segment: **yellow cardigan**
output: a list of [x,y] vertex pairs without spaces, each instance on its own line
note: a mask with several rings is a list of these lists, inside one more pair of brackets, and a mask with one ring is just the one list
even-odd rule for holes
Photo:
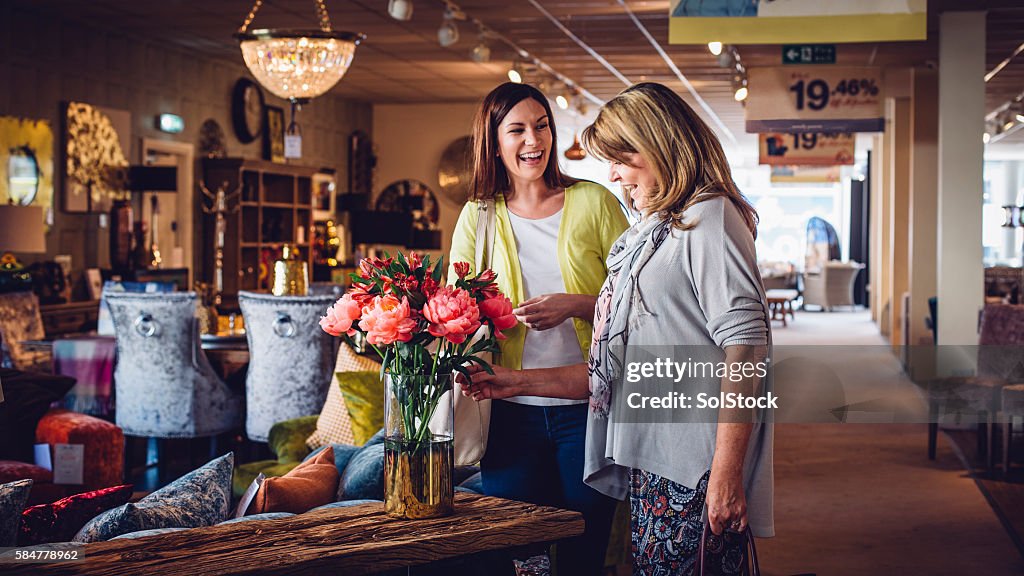
[[[592,182],[582,181],[567,188],[557,241],[557,257],[567,293],[597,296],[607,275],[606,259],[612,245],[629,225],[624,214],[613,194],[602,186]],[[497,274],[497,285],[516,307],[524,300],[523,283],[515,240],[503,194],[495,198],[496,213],[494,253],[491,258],[491,267]],[[453,235],[447,280],[452,284],[456,276],[451,263],[462,261],[475,266],[475,240],[478,216],[478,204],[474,200],[466,203],[461,213]],[[526,327],[520,324],[504,332],[508,339],[500,342],[501,353],[496,360],[499,365],[512,369],[521,369]],[[592,324],[574,317],[574,326],[584,359],[588,358],[592,332]]]

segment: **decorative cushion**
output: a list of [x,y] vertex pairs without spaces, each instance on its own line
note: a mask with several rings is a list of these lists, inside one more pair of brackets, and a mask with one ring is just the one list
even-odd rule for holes
[[464,481],[457,485],[464,490],[474,492],[479,494],[483,494],[482,480],[482,476],[479,471]]
[[303,513],[314,507],[331,502],[337,489],[339,474],[335,466],[333,449],[329,447],[314,458],[303,462],[283,477],[265,479],[249,509],[255,514],[270,512],[282,512]]
[[265,513],[249,515],[230,519],[220,523],[219,525],[239,523],[240,522],[256,521],[261,520],[271,520],[291,517],[296,515],[295,514],[286,512],[271,512],[269,513]]
[[[342,474],[353,456],[360,451],[363,447],[341,444],[332,444],[329,447],[333,449],[336,469]],[[328,448],[327,446],[316,449],[305,458],[305,460],[313,458]]]
[[26,479],[0,485],[0,547],[9,547],[16,545],[18,529],[22,511],[28,499],[33,481]]
[[142,530],[113,537],[111,540],[116,539],[134,539],[139,538],[188,530],[190,528],[174,527],[162,528]]
[[379,373],[381,365],[373,360],[356,354],[346,343],[342,343],[337,353],[335,369],[335,376],[329,389],[324,406],[317,423],[317,429],[305,442],[310,449],[314,449],[331,444],[354,444],[354,438],[351,426],[349,413],[337,379],[337,374],[342,372],[371,371]]
[[132,485],[121,485],[69,496],[50,504],[43,504],[30,507],[22,513],[20,531],[18,537],[18,546],[28,546],[47,543],[70,541],[74,536],[87,522],[101,513],[128,502],[132,495]]
[[298,466],[299,462],[292,462],[282,463],[276,460],[261,460],[240,465],[235,469],[233,481],[233,495],[240,498],[257,477],[261,473],[266,477],[276,477],[283,476]]
[[74,537],[73,542],[91,542],[108,540],[119,535],[148,529],[177,527],[190,528],[213,525],[227,519],[230,513],[231,493],[231,482],[234,458],[232,453],[228,453],[185,475],[134,504],[130,503],[101,514],[87,523]]
[[381,380],[379,372],[361,371],[359,372],[346,372],[336,374],[336,381],[340,387],[349,416],[353,435],[353,443],[358,446],[362,445],[377,431],[384,425],[384,385]]
[[277,423],[270,429],[268,443],[269,447],[278,458],[280,463],[295,462],[301,462],[309,454],[310,450],[306,444],[306,438],[315,431],[318,415],[313,415],[292,419]]
[[309,511],[311,511],[351,507],[364,504],[383,504],[384,501],[372,499],[357,499],[351,500],[334,502],[319,506]]
[[0,369],[0,385],[3,389],[4,402],[0,402],[0,438],[4,438],[0,445],[0,459],[33,462],[34,458],[33,446],[39,421],[47,412],[51,403],[62,398],[75,384],[75,380],[69,377],[42,373],[32,373],[9,369]]
[[339,484],[337,497],[338,501],[358,499],[367,499],[384,500],[384,447],[382,439],[381,442],[366,445],[357,453],[353,456],[346,467]]
[[45,483],[52,483],[53,479],[53,472],[36,465],[18,461],[4,460],[0,460],[0,482],[11,482],[24,479],[32,479],[36,484]]
[[124,435],[121,429],[114,424],[96,417],[63,409],[54,409],[45,414],[36,428],[36,442],[50,444],[81,444],[84,448],[84,457],[83,482],[81,487],[75,487],[74,491],[87,491],[120,485],[123,481],[124,453]]

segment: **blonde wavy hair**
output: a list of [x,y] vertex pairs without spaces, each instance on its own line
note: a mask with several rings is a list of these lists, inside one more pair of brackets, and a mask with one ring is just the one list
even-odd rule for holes
[[582,143],[596,157],[629,165],[628,155],[639,154],[653,172],[656,184],[648,193],[648,202],[644,210],[645,215],[656,213],[672,221],[674,226],[683,230],[693,229],[698,222],[684,222],[685,212],[697,203],[721,196],[728,198],[740,212],[752,235],[756,238],[757,213],[735,185],[725,154],[717,137],[692,108],[670,89],[658,83],[645,82],[631,86],[603,106],[593,124],[583,130]]

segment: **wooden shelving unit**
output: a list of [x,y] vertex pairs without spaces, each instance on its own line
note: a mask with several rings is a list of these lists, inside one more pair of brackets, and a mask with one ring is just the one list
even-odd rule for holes
[[[236,307],[238,290],[263,290],[269,288],[269,269],[261,276],[261,264],[268,268],[280,256],[282,246],[289,243],[297,246],[302,257],[313,266],[309,239],[313,228],[312,193],[312,175],[317,172],[317,168],[278,164],[264,161],[232,158],[230,159],[203,159],[203,181],[211,192],[224,185],[229,194],[241,187],[240,198],[229,203],[229,209],[237,205],[237,211],[227,214],[224,256],[224,287],[222,298],[225,307]],[[203,280],[212,282],[215,266],[215,216],[204,214],[203,261]]]

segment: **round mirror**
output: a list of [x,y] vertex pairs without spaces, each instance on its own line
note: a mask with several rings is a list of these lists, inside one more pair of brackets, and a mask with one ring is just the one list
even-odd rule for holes
[[35,199],[38,191],[41,174],[35,154],[30,148],[24,146],[17,148],[11,149],[8,161],[7,171],[8,177],[8,194],[13,204],[26,206],[31,204]]
[[443,153],[440,162],[438,178],[442,193],[456,205],[460,206],[468,200],[471,192],[472,168],[472,137],[464,136],[450,143]]
[[399,212],[410,213],[413,218],[413,228],[421,230],[432,230],[437,228],[439,221],[439,206],[432,190],[423,182],[412,179],[395,181],[389,185],[381,192],[376,201],[376,210],[387,212]]

